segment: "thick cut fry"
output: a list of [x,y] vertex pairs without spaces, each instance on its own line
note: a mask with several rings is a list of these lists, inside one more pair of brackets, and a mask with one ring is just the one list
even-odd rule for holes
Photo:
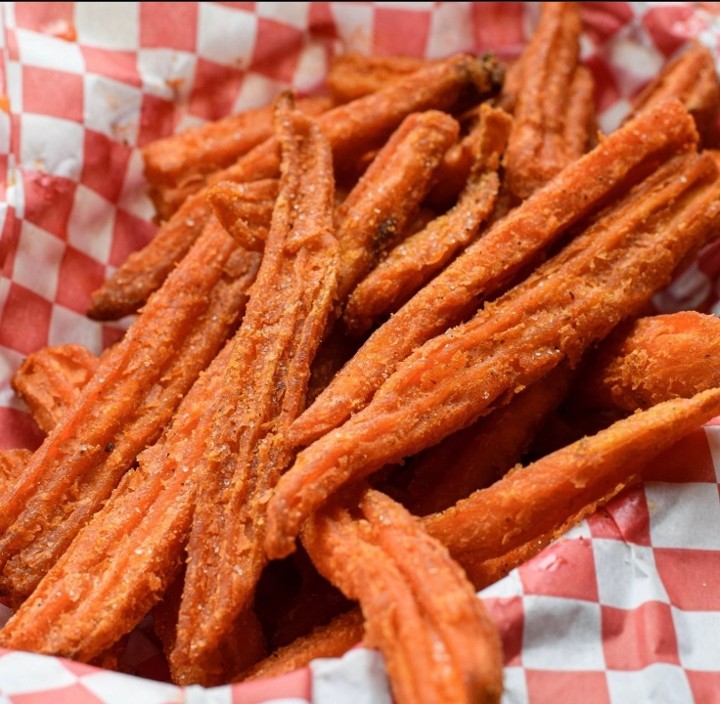
[[577,4],[572,2],[554,3],[546,2],[542,4],[539,24],[519,60],[519,82],[513,112],[514,118],[504,162],[507,187],[517,198],[525,199],[567,165],[581,156],[587,147],[593,112],[593,84],[591,75],[578,65],[581,22]]
[[94,373],[98,364],[98,358],[82,345],[67,344],[50,347],[46,347],[31,354],[24,360],[13,376],[12,387],[25,402],[39,428],[48,434],[68,411],[76,399],[79,393]]
[[562,365],[535,384],[513,397],[507,405],[480,419],[474,424],[451,435],[437,445],[429,448],[407,466],[411,479],[405,493],[407,498],[403,502],[415,515],[425,515],[445,509],[479,489],[489,486],[519,461],[547,417],[565,398],[572,373]]
[[720,109],[720,88],[713,55],[710,49],[694,42],[681,56],[666,65],[654,80],[634,99],[629,119],[643,111],[649,109],[669,98],[677,98],[683,103],[695,120],[703,145],[707,147],[718,147],[718,120]]
[[266,559],[262,549],[266,497],[293,457],[283,432],[303,407],[312,358],[322,337],[333,303],[336,284],[337,248],[333,234],[334,191],[331,150],[318,125],[292,108],[286,95],[277,106],[276,126],[282,147],[281,185],[263,258],[242,325],[233,345],[220,396],[214,404],[202,460],[197,468],[199,488],[188,549],[189,556],[175,642],[169,661],[174,680],[180,683],[219,684],[247,668],[248,661],[228,665],[226,651],[237,638],[234,626],[251,611],[255,587]]
[[291,440],[298,445],[305,445],[336,427],[365,405],[381,384],[416,347],[470,315],[481,301],[508,283],[511,278],[571,226],[652,171],[670,154],[692,148],[696,137],[694,122],[678,102],[670,102],[646,113],[613,134],[587,155],[567,168],[545,187],[493,226],[374,333],[325,390],[291,427]]
[[345,103],[378,91],[433,63],[425,59],[407,56],[368,56],[353,52],[336,55],[331,60],[326,81],[329,93],[336,102]]
[[377,492],[369,491],[362,496],[361,507],[365,520],[354,521],[345,509],[331,507],[313,517],[304,531],[304,543],[319,570],[350,598],[359,600],[365,619],[366,639],[370,645],[379,647],[384,654],[393,692],[398,702],[498,702],[502,692],[502,659],[497,632],[459,567],[450,560],[445,550],[422,530],[417,520],[389,498]]
[[[184,200],[204,186],[209,175],[230,165],[241,156],[272,136],[272,106],[266,106],[234,115],[152,142],[143,148],[145,176],[150,186],[150,196],[156,208],[160,221],[168,219],[181,205]],[[297,108],[310,115],[316,116],[331,108],[334,101],[325,97],[311,97],[297,100]]]
[[95,514],[0,633],[0,641],[10,647],[69,657],[86,662],[94,660],[134,627],[166,591],[180,570],[182,553],[190,529],[193,501],[196,485],[192,472],[202,456],[203,443],[191,441],[207,427],[208,403],[222,391],[223,371],[229,360],[228,344],[200,376],[181,403],[170,427],[157,443],[140,454],[137,468],[128,472],[103,508]]
[[266,179],[247,183],[220,182],[209,189],[207,195],[216,216],[225,229],[236,239],[241,246],[250,251],[262,251],[271,222],[272,212],[278,191],[278,183],[276,179]]
[[709,238],[720,216],[718,169],[713,156],[690,154],[675,158],[641,184],[561,252],[521,284],[494,303],[488,305],[470,321],[432,339],[407,358],[377,392],[368,406],[299,454],[293,467],[282,477],[268,507],[266,548],[271,557],[289,554],[304,520],[341,486],[432,445],[470,423],[519,389],[536,381],[566,358],[572,367],[590,344],[606,336],[617,323],[638,311],[657,289],[668,283],[677,264]]
[[338,274],[338,300],[342,303],[383,254],[393,246],[419,208],[421,202],[431,186],[435,172],[445,153],[457,138],[460,127],[453,118],[442,112],[433,110],[410,115],[392,135],[358,183],[338,209],[336,216],[340,258]]
[[706,389],[720,386],[720,318],[690,311],[642,318],[627,327],[619,330],[606,341],[590,359],[580,384],[573,396],[577,399],[576,403],[587,409],[605,409],[632,412],[675,397],[688,397]]
[[[377,149],[408,114],[431,109],[446,110],[469,101],[475,102],[497,91],[501,77],[497,62],[491,57],[478,58],[462,53],[429,66],[382,90],[326,112],[317,119],[332,148],[335,164],[354,163],[358,154]],[[202,190],[187,199],[181,208],[161,227],[153,240],[143,249],[132,254],[104,285],[93,294],[89,316],[98,319],[115,319],[134,312],[142,306],[152,291],[156,290],[198,237],[211,211]],[[271,138],[240,158],[236,164],[213,174],[209,185],[225,180],[243,182],[277,177],[279,165],[278,140]]]
[[516,469],[491,487],[477,492],[446,511],[425,519],[424,526],[456,556],[470,550],[475,558],[491,559],[499,556],[563,525],[571,516],[616,492],[638,478],[644,464],[677,441],[720,413],[720,389],[710,389],[688,399],[675,399],[634,414],[591,437],[585,438],[526,467]]
[[361,611],[353,609],[337,617],[327,624],[316,628],[306,636],[298,638],[287,645],[279,648],[252,668],[238,677],[236,681],[247,681],[280,676],[309,665],[312,660],[319,658],[339,657],[362,641],[364,630],[364,624]]
[[34,455],[10,496],[3,497],[0,506],[0,590],[16,599],[26,597],[90,517],[107,498],[142,449],[155,440],[170,419],[181,398],[234,329],[244,308],[247,287],[254,277],[258,256],[239,249],[233,239],[215,222],[209,224],[201,240],[118,343],[103,358],[79,398]]

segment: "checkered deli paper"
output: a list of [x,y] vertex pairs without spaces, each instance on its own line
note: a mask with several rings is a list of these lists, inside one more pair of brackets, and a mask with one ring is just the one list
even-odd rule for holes
[[[506,58],[515,56],[537,20],[536,3],[393,2],[54,3],[0,3],[0,269],[0,448],[38,447],[41,435],[9,387],[9,378],[25,355],[45,345],[79,341],[97,353],[120,337],[129,321],[108,325],[86,319],[90,293],[134,250],[153,237],[152,210],[144,192],[140,148],[151,140],[229,113],[267,103],[284,86],[309,94],[320,90],[330,56],[342,50],[438,57],[460,50],[493,51]],[[480,594],[500,626],[505,652],[505,703],[622,704],[641,702],[720,702],[720,423],[710,424],[667,452],[648,469],[644,485],[629,490],[521,568]],[[308,668],[276,680],[209,689],[177,687],[154,679],[158,655],[140,630],[130,637],[128,663],[145,677],[122,675],[59,659],[19,652],[0,651],[0,701],[4,704],[116,704],[299,702],[377,704],[391,701],[380,655],[357,647],[341,659],[317,661]],[[629,98],[687,41],[697,38],[717,52],[720,35],[719,3],[619,3],[581,2],[584,23],[583,56],[596,77],[601,127],[610,131],[626,112]],[[655,302],[662,311],[691,308],[718,313],[720,246],[710,245]],[[10,611],[0,604],[0,623]]]

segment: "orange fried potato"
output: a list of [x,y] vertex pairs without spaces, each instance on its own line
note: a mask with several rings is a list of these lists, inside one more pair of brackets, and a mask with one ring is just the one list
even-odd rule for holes
[[418,210],[421,202],[433,183],[435,172],[446,152],[458,136],[459,126],[453,118],[441,111],[432,110],[412,114],[405,119],[380,151],[356,186],[338,208],[336,215],[340,262],[338,274],[338,299],[342,303],[383,254],[394,245]]
[[235,681],[246,681],[280,676],[309,665],[312,660],[319,658],[339,657],[362,641],[364,630],[364,622],[361,612],[355,608],[333,619],[330,623],[317,627],[307,635],[298,638],[287,645],[277,649],[266,658],[238,677]]
[[337,244],[333,232],[334,185],[331,148],[316,122],[293,108],[289,93],[278,99],[275,125],[282,149],[281,183],[260,268],[241,327],[234,339],[220,394],[213,400],[205,433],[191,440],[202,456],[196,469],[198,489],[188,547],[188,560],[174,646],[169,658],[173,680],[179,683],[211,685],[224,683],[252,664],[253,650],[243,652],[243,642],[238,641],[236,628],[255,616],[252,609],[255,589],[266,560],[262,547],[266,498],[293,457],[284,431],[304,405],[311,361],[322,338],[333,305],[337,281]]
[[456,432],[410,461],[407,470],[412,477],[404,493],[404,504],[415,514],[421,516],[446,509],[475,491],[490,485],[501,477],[518,462],[549,415],[559,405],[566,395],[572,375],[565,365],[561,365],[544,378],[514,396],[508,404],[481,418],[470,426]]
[[532,276],[478,313],[472,320],[430,340],[408,357],[378,390],[370,403],[343,425],[325,435],[299,454],[293,467],[281,478],[268,506],[266,550],[276,558],[290,553],[304,520],[342,486],[430,446],[479,417],[516,390],[536,381],[567,358],[572,367],[590,345],[606,336],[615,325],[634,314],[649,301],[654,292],[669,282],[674,270],[683,258],[706,242],[720,220],[720,177],[714,157],[690,153],[673,159],[637,187]]
[[15,372],[11,380],[12,388],[26,403],[39,428],[47,434],[56,426],[75,401],[80,391],[94,374],[98,364],[98,358],[82,345],[67,344],[43,348],[29,355]]
[[462,564],[465,553],[473,561],[497,558],[565,525],[571,517],[581,518],[593,512],[598,501],[605,501],[639,477],[644,465],[680,439],[720,413],[720,389],[710,389],[687,399],[673,399],[627,417],[594,436],[582,439],[523,468],[517,468],[491,487],[477,492],[448,510],[425,519],[424,524],[429,533],[441,541]]
[[670,102],[644,114],[610,136],[584,157],[570,166],[523,204],[498,221],[376,331],[336,376],[327,388],[291,427],[292,441],[298,445],[306,445],[341,424],[353,413],[363,408],[382,383],[412,351],[434,336],[469,317],[482,301],[503,287],[568,228],[655,169],[671,154],[693,149],[697,136],[692,119],[678,102]]
[[317,568],[350,598],[359,600],[364,617],[367,644],[380,648],[384,656],[394,697],[399,703],[472,702],[499,702],[502,690],[502,655],[497,631],[461,570],[449,557],[444,548],[425,533],[416,519],[391,499],[376,491],[366,491],[360,502],[361,518],[354,520],[347,510],[335,505],[315,514],[304,530],[303,542]]
[[406,56],[369,56],[353,52],[336,55],[331,59],[326,82],[329,93],[337,103],[345,103],[377,91],[433,63],[425,59]]
[[[230,165],[241,156],[273,135],[271,105],[229,116],[153,142],[143,148],[144,173],[150,187],[149,194],[156,208],[159,221],[167,220],[181,206],[185,199],[205,186],[210,175]],[[325,97],[311,97],[298,100],[298,108],[310,115],[316,116],[332,107],[334,101]]]
[[0,498],[0,591],[16,602],[27,596],[92,515],[102,505],[141,451],[159,437],[183,396],[236,327],[244,309],[247,289],[256,272],[258,255],[240,250],[234,241],[216,222],[210,224],[200,241],[117,344],[106,353],[82,393],[33,456],[10,494]]
[[676,59],[668,63],[634,100],[628,119],[670,98],[677,98],[683,103],[695,120],[704,147],[718,147],[718,119],[720,115],[720,84],[716,70],[713,53],[707,48],[698,43],[694,43]]
[[589,72],[579,65],[579,41],[582,27],[577,3],[568,2],[556,3],[546,2],[542,4],[539,24],[519,60],[516,79],[519,84],[515,89],[514,119],[504,160],[507,187],[519,199],[526,198],[566,166],[580,157],[588,146],[590,130],[594,122],[593,81]]
[[[476,101],[490,96],[499,88],[497,62],[490,57],[479,58],[466,54],[459,54],[430,65],[379,91],[328,111],[318,118],[322,129],[331,145],[336,164],[355,163],[359,155],[378,148],[405,117],[414,112],[432,109],[445,110],[461,105],[465,100]],[[137,311],[185,255],[200,234],[212,211],[203,189],[188,198],[174,215],[160,227],[154,238],[145,248],[131,254],[123,265],[93,294],[88,316],[100,320],[116,319]],[[278,176],[279,152],[277,139],[271,137],[240,158],[235,164],[213,174],[208,181],[210,185],[223,181],[245,182]]]
[[21,474],[25,466],[32,455],[31,450],[20,448],[0,451],[0,495],[6,495],[11,491],[12,485]]
[[688,397],[708,388],[720,387],[720,319],[715,316],[688,311],[673,314],[644,317],[621,329],[603,343],[589,361],[581,382],[574,394],[578,404],[591,409],[619,410],[630,413],[672,398]]
[[225,229],[246,249],[252,251],[262,251],[270,226],[273,209],[278,191],[278,181],[274,179],[264,179],[247,183],[220,182],[209,189],[207,195],[216,216]]

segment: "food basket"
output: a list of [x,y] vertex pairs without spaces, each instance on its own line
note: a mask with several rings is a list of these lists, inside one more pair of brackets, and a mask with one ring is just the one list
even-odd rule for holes
[[[153,209],[145,193],[140,148],[154,139],[232,112],[266,104],[285,86],[307,95],[321,92],[330,57],[342,51],[440,57],[459,51],[494,52],[508,60],[516,56],[538,17],[537,3],[379,2],[59,3],[5,3],[0,6],[0,369],[0,448],[37,447],[43,438],[9,386],[10,376],[27,354],[43,346],[78,341],[98,353],[120,337],[130,321],[99,323],[85,318],[91,292],[131,253],[153,237]],[[499,626],[505,650],[505,703],[720,702],[720,425],[713,422],[661,456],[644,474],[645,482],[625,492],[523,566],[480,594]],[[278,679],[209,689],[177,687],[162,681],[161,659],[141,628],[131,635],[127,666],[140,675],[128,676],[46,656],[0,650],[0,701],[16,704],[73,703],[257,702],[375,704],[391,701],[381,655],[357,647],[341,659],[316,661],[309,667]],[[720,9],[716,3],[590,3],[581,3],[584,26],[582,56],[596,78],[599,125],[607,132],[619,124],[632,98],[673,54],[694,38],[720,52]],[[720,313],[720,243],[706,247],[654,301],[660,311],[691,309]],[[0,604],[0,623],[10,611]]]

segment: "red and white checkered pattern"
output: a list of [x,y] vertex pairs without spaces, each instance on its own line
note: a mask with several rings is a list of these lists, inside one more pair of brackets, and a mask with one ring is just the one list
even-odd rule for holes
[[[282,86],[310,93],[319,90],[329,57],[340,49],[437,57],[459,50],[492,50],[504,57],[515,57],[537,18],[536,3],[364,2],[282,3],[52,3],[0,4],[0,448],[37,446],[41,435],[9,389],[8,379],[24,355],[46,344],[77,341],[98,352],[121,335],[125,325],[98,324],[83,317],[91,293],[112,269],[153,235],[152,210],[144,192],[139,147],[176,130],[241,109],[267,103]],[[574,531],[482,594],[501,628],[506,655],[505,702],[720,702],[720,499],[720,425],[696,433],[653,464],[646,484],[625,493]],[[210,690],[186,689],[106,672],[52,658],[0,650],[0,701],[16,704],[127,702],[243,702],[390,702],[381,657],[357,648],[340,661],[323,661],[279,680]],[[581,3],[585,25],[582,54],[596,77],[601,126],[611,130],[627,109],[628,101],[671,55],[692,37],[719,51],[720,11],[716,3],[592,3]],[[662,311],[689,307],[720,312],[720,244],[710,245],[655,302]],[[148,643],[137,633],[132,656],[141,672],[153,667]]]

